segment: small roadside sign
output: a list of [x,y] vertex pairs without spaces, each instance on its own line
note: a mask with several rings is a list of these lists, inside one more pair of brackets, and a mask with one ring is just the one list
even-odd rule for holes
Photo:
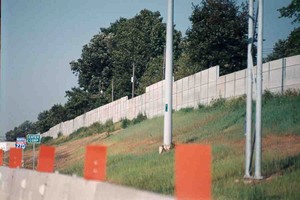
[[41,135],[39,134],[27,134],[26,139],[27,137],[27,143],[32,144],[33,144],[33,171],[35,168],[35,144],[40,144],[41,142]]
[[15,145],[16,148],[20,148],[25,149],[26,147],[26,138],[24,137],[17,137]]
[[27,137],[27,143],[30,144],[40,144],[41,142],[41,135],[39,134],[29,134],[25,137]]

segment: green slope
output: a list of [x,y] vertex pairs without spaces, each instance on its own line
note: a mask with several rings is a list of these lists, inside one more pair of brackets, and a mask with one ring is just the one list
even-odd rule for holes
[[[300,101],[300,95],[296,92],[287,92],[284,96],[271,94],[267,92],[264,97],[262,116],[263,132],[263,152],[262,173],[265,179],[261,181],[254,182],[244,181],[244,133],[245,101],[243,97],[227,101],[220,99],[210,106],[206,107],[200,105],[198,109],[186,108],[174,113],[173,118],[174,131],[173,138],[175,145],[179,143],[203,143],[212,145],[213,153],[213,199],[299,199],[300,193]],[[162,144],[163,134],[163,117],[158,117],[140,122],[125,129],[118,128],[120,124],[115,127],[117,131],[109,135],[105,134],[98,134],[105,129],[97,129],[97,125],[77,131],[71,138],[61,137],[46,143],[57,146],[58,155],[63,155],[67,146],[70,150],[80,140],[82,145],[73,150],[69,155],[70,159],[56,157],[58,170],[64,173],[82,175],[83,167],[84,145],[92,143],[105,145],[109,147],[107,177],[108,181],[115,183],[166,194],[174,194],[174,150],[159,156],[157,147]]]

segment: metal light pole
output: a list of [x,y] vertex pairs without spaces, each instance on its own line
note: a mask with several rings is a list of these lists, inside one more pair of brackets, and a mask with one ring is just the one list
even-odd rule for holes
[[262,62],[263,36],[263,0],[259,0],[258,22],[258,39],[257,60],[257,84],[256,111],[256,138],[255,151],[256,149],[255,158],[255,171],[254,178],[257,179],[262,179],[261,172],[261,153],[262,149],[261,144],[261,120],[262,100]]
[[172,85],[173,78],[172,74],[173,70],[173,26],[174,4],[174,0],[168,0],[168,16],[167,23],[166,44],[166,60],[165,81],[165,103],[164,124],[164,137],[163,146],[165,150],[169,150],[171,148],[172,138],[172,93],[173,83]]
[[251,152],[251,144],[252,124],[252,73],[253,64],[252,53],[252,47],[254,32],[254,27],[253,4],[253,0],[249,0],[249,10],[248,31],[248,41],[247,72],[247,95],[246,124],[246,137],[245,158],[245,173],[244,178],[250,178],[250,172]]

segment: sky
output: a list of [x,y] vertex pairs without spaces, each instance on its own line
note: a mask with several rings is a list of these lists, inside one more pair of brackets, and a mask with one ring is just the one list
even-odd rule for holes
[[[100,27],[107,27],[121,17],[130,18],[138,14],[141,9],[148,9],[154,11],[159,11],[166,23],[167,0],[50,0],[2,0],[1,43],[1,62],[0,97],[0,135],[17,126],[26,120],[36,121],[38,114],[42,111],[50,109],[55,104],[62,104],[66,103],[65,91],[77,86],[77,77],[71,72],[69,63],[80,58],[82,46],[90,41],[93,35],[99,33]],[[289,4],[291,0],[265,0],[264,33],[264,54],[266,55],[271,52],[273,46],[278,39],[285,39],[296,26],[291,24],[292,19],[279,19],[279,13],[277,9]],[[189,18],[192,12],[192,3],[199,4],[202,0],[175,0],[174,7],[174,21],[176,28],[184,33],[191,25]],[[238,0],[239,4],[244,0]]]

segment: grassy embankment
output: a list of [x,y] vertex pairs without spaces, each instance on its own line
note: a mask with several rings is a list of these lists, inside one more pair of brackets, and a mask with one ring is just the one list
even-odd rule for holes
[[[258,182],[244,181],[244,134],[245,100],[241,98],[225,101],[221,99],[207,107],[201,106],[197,109],[187,108],[174,113],[173,123],[174,127],[173,138],[175,145],[179,143],[190,143],[211,144],[213,151],[213,199],[299,199],[300,193],[300,94],[289,92],[283,96],[266,93],[264,97],[262,116],[263,130],[263,152],[262,173],[265,179]],[[158,146],[162,144],[163,124],[163,117],[158,117],[137,123],[122,130],[120,123],[114,125],[110,124],[103,125],[95,124],[88,128],[83,128],[75,132],[69,137],[62,136],[54,140],[49,140],[47,144],[56,146],[56,169],[62,173],[82,176],[85,145],[90,144],[102,144],[108,147],[108,157],[107,180],[114,183],[171,195],[174,193],[174,151],[158,155]],[[31,152],[29,149],[26,153],[26,164],[29,168]]]

